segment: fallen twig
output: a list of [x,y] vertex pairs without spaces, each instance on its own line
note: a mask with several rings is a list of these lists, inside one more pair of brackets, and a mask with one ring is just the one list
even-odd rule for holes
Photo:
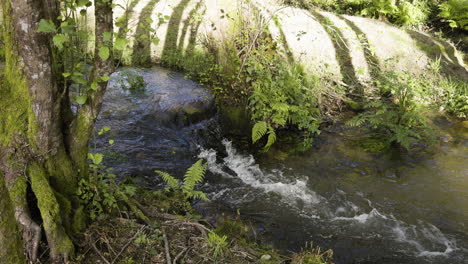
[[101,258],[106,264],[111,264],[102,254],[97,248],[95,244],[96,243],[92,243],[92,246],[95,251]]
[[169,244],[165,230],[165,229],[162,225],[161,229],[163,236],[165,250],[166,256],[166,260],[167,264],[172,264],[170,253]]
[[173,261],[173,264],[177,264],[177,261],[183,254],[185,252],[189,249],[188,248],[184,248],[182,251],[177,254]]
[[112,264],[116,262],[118,258],[123,252],[136,238],[140,233],[141,232],[146,228],[146,226],[142,226],[135,234],[135,235],[130,238],[126,244],[122,247],[120,251],[113,260],[110,264]]

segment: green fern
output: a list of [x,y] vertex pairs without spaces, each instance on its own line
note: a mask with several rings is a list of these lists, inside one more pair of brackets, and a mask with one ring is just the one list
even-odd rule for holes
[[252,142],[255,143],[264,136],[267,132],[267,128],[268,126],[266,122],[264,121],[257,121],[252,129]]
[[159,174],[162,178],[164,182],[165,182],[174,190],[176,190],[180,189],[180,182],[175,178],[169,174],[165,172],[157,170],[155,172]]
[[194,190],[188,193],[187,194],[188,198],[192,199],[196,199],[205,201],[209,201],[209,200],[206,195],[206,194],[201,191],[194,191]]
[[155,172],[159,174],[162,178],[169,186],[166,190],[167,191],[171,190],[177,192],[182,192],[187,199],[198,199],[206,201],[210,201],[207,197],[203,192],[194,190],[196,184],[203,182],[206,171],[207,164],[200,159],[191,166],[186,172],[184,178],[182,185],[181,182],[169,174],[165,172],[157,170]]
[[184,177],[184,182],[182,187],[183,191],[187,192],[191,192],[193,191],[196,184],[202,182],[204,178],[206,171],[207,164],[203,163],[203,159],[200,159],[189,168],[186,173]]
[[272,145],[276,142],[276,133],[274,129],[270,126],[269,125],[268,132],[268,139],[266,145],[264,147],[264,151],[267,152]]

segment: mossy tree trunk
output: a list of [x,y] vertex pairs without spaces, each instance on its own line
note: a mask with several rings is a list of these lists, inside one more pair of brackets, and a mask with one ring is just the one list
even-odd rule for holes
[[[67,263],[74,252],[72,239],[77,230],[73,228],[78,220],[83,218],[73,212],[82,212],[80,202],[76,194],[79,179],[87,176],[87,160],[88,146],[95,122],[100,109],[107,82],[100,80],[98,90],[89,92],[87,103],[81,106],[73,117],[69,118],[68,90],[59,84],[63,82],[58,59],[52,43],[52,34],[37,33],[40,19],[56,21],[60,13],[58,0],[0,0],[3,8],[5,53],[6,64],[3,82],[0,87],[0,197],[0,242],[12,238],[4,230],[18,228],[22,231],[22,251],[26,256],[18,256],[18,244],[11,243],[11,247],[1,248],[0,261],[3,255],[17,257],[17,261],[7,263],[24,263],[26,258],[32,262],[36,261],[42,226],[50,249],[50,258],[53,263]],[[96,50],[105,45],[112,50],[112,42],[104,43],[103,32],[112,32],[112,1],[101,0],[96,2]],[[99,56],[95,56],[93,78],[97,80],[113,71],[112,59],[103,61]],[[32,217],[30,208],[38,208],[40,215]],[[4,199],[4,186],[8,189],[9,199]],[[12,224],[11,218],[14,214],[16,224]]]

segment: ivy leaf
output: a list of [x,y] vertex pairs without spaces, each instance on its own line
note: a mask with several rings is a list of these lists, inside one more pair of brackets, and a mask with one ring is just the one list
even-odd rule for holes
[[128,42],[128,40],[120,38],[117,38],[114,44],[114,48],[119,51],[123,51],[125,48]]
[[101,47],[99,50],[98,54],[100,58],[104,61],[106,61],[108,59],[110,55],[110,51],[108,47]]
[[78,104],[82,105],[86,103],[87,99],[87,96],[86,95],[82,95],[77,97],[76,96],[75,100]]
[[38,27],[37,32],[46,33],[51,33],[56,32],[56,30],[55,26],[51,21],[43,19],[41,19]]
[[63,44],[68,41],[67,37],[63,34],[56,34],[53,38],[53,42],[55,46],[59,48],[60,50],[63,49]]
[[109,144],[112,145],[116,142],[115,141],[111,139],[110,141],[109,139]]
[[102,76],[101,79],[100,77],[101,81],[105,81],[103,82],[108,81],[110,80],[110,77],[107,75]]

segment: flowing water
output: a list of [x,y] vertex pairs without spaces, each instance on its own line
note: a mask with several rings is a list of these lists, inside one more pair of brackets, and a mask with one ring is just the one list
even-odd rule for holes
[[[433,153],[403,154],[395,151],[384,154],[369,154],[359,146],[359,133],[340,126],[333,127],[324,131],[311,150],[299,155],[288,155],[286,151],[274,149],[268,154],[254,156],[237,141],[226,139],[215,117],[192,124],[171,125],[160,121],[155,115],[137,110],[152,102],[145,99],[151,98],[151,89],[139,94],[109,92],[97,127],[110,126],[111,130],[108,135],[97,137],[95,148],[106,155],[105,163],[121,176],[133,177],[142,184],[155,188],[161,187],[161,182],[153,170],[164,170],[180,177],[189,166],[200,157],[206,159],[209,165],[206,183],[200,187],[213,202],[196,206],[202,213],[213,209],[234,212],[239,211],[241,215],[255,223],[259,238],[284,250],[298,250],[308,242],[312,242],[324,249],[332,248],[335,253],[335,263],[468,263],[468,131],[457,123],[436,117],[435,125],[440,128],[441,138]],[[172,81],[193,85],[184,81],[182,75],[173,74]],[[116,141],[112,146],[107,143],[110,138]]]

